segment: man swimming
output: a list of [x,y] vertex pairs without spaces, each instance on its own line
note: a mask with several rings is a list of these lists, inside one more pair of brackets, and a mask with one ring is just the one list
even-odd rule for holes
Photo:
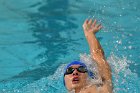
[[102,48],[100,44],[95,35],[102,27],[102,25],[96,23],[96,20],[92,21],[92,19],[88,20],[88,19],[84,21],[83,27],[84,33],[86,38],[89,45],[91,56],[91,57],[97,64],[98,70],[101,77],[102,83],[98,85],[95,84],[95,85],[88,86],[87,78],[93,76],[88,69],[86,65],[82,62],[78,61],[74,61],[67,65],[64,72],[64,84],[69,91],[74,90],[75,93],[112,93],[112,80],[111,71],[110,67],[105,58],[103,49]]

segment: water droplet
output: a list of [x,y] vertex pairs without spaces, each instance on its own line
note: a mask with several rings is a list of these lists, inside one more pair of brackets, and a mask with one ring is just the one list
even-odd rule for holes
[[132,57],[132,55],[129,55],[129,57]]
[[137,8],[138,7],[134,7],[135,11]]
[[106,10],[102,10],[102,13],[106,12],[104,11]]
[[124,49],[126,49],[126,46],[124,46]]
[[128,34],[128,36],[134,36],[132,34]]
[[43,91],[42,87],[41,90],[42,91]]
[[140,20],[140,17],[137,17],[137,20]]
[[92,18],[93,20],[95,16],[92,16]]
[[114,21],[114,25],[115,24],[118,22]]
[[6,89],[3,89],[3,93],[5,90]]
[[120,40],[115,41],[119,44],[122,44],[122,41]]
[[124,8],[123,6],[122,10],[126,9]]
[[132,49],[132,46],[128,46],[128,49]]
[[131,41],[128,41],[129,44],[131,44]]

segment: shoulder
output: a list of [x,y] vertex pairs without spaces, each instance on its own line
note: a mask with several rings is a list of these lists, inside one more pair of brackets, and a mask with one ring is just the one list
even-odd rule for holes
[[84,90],[79,93],[94,93],[92,92],[97,93],[113,93],[111,91],[106,84],[101,84],[97,85],[93,85],[87,86],[87,87],[83,89]]
[[99,92],[100,93],[112,93],[112,82],[109,80],[105,81],[103,81],[103,83],[99,85],[97,85]]

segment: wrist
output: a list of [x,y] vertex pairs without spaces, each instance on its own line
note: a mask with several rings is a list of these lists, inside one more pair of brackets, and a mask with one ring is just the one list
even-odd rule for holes
[[96,38],[95,34],[91,33],[92,34],[86,35],[85,36],[88,42],[89,41],[90,41],[94,39],[95,38]]

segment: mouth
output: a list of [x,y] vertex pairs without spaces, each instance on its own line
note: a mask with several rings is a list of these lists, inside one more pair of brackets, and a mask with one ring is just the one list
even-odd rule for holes
[[79,83],[79,78],[78,77],[74,77],[72,80],[72,83],[75,84]]

